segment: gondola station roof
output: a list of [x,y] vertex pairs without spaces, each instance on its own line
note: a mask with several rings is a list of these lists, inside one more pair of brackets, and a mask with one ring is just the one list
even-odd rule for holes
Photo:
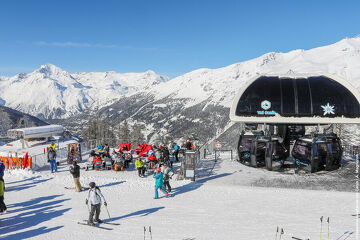
[[292,75],[290,76],[258,76],[248,81],[239,91],[235,97],[230,110],[230,119],[235,122],[281,124],[315,124],[348,123],[360,124],[360,93],[346,81],[334,76],[328,75],[298,75],[296,76]]

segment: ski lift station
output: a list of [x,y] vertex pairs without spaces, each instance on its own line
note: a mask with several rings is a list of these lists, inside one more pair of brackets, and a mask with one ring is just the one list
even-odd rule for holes
[[[324,169],[328,170],[337,169],[340,165],[343,151],[339,137],[332,131],[333,124],[360,124],[360,96],[358,91],[346,81],[337,77],[325,74],[317,75],[258,76],[249,80],[239,91],[233,101],[230,111],[230,121],[245,123],[245,129],[240,136],[237,149],[240,162],[247,163],[254,167],[264,166],[271,171],[274,166],[283,166],[284,162],[289,159],[299,167],[309,171],[314,172]],[[331,130],[320,133],[320,129]]]
[[[35,167],[41,167],[47,163],[46,157],[44,153],[44,149],[49,146],[50,142],[57,142],[57,148],[61,150],[66,148],[67,144],[72,143],[76,143],[77,141],[73,139],[65,139],[62,137],[64,133],[65,129],[62,125],[48,125],[44,126],[34,127],[25,128],[13,129],[8,130],[7,134],[9,138],[14,140],[0,147],[0,160],[3,160],[5,162],[13,162],[13,166],[20,167],[21,164],[19,162],[25,155],[25,153],[28,153],[30,157],[36,158],[34,164]],[[58,141],[61,139],[63,141]]]

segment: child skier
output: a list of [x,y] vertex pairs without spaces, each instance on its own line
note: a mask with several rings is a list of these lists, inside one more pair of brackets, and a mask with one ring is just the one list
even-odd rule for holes
[[164,189],[168,191],[169,192],[171,192],[171,187],[169,182],[172,177],[174,174],[174,173],[170,167],[169,168],[168,164],[165,164],[162,168],[163,177],[164,185]]
[[[99,218],[101,206],[101,197],[104,201],[105,208],[107,205],[106,201],[99,188],[97,187],[96,186],[95,182],[90,182],[89,185],[90,188],[88,193],[88,197],[86,200],[86,206],[90,202],[91,209],[89,215],[88,224],[92,226],[95,226],[94,221],[99,223],[103,223],[102,222]],[[95,213],[95,217],[94,219],[94,215]]]
[[157,179],[156,180],[155,187],[155,199],[158,199],[158,189],[163,190],[161,191],[165,194],[166,198],[168,196],[168,192],[166,192],[163,188],[163,173],[161,172],[161,168],[158,167],[156,170],[156,171],[153,176],[153,178]]

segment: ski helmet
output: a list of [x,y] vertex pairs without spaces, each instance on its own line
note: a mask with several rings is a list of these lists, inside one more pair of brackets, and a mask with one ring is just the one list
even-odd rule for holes
[[93,188],[96,186],[95,182],[90,182],[89,185],[92,189]]
[[156,170],[156,172],[160,172],[161,170],[161,168],[159,166]]

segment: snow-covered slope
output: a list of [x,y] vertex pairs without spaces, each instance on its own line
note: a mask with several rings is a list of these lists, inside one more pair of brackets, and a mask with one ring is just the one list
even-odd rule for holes
[[[145,178],[139,178],[132,162],[129,169],[124,172],[81,170],[80,181],[85,188],[92,180],[99,186],[108,204],[107,208],[113,222],[121,225],[100,224],[114,230],[107,230],[78,225],[78,221],[87,220],[89,213],[85,203],[88,193],[85,191],[78,193],[71,189],[64,189],[64,187],[74,187],[73,178],[69,172],[69,165],[60,164],[58,173],[52,173],[47,169],[37,172],[15,170],[5,171],[5,202],[8,208],[8,213],[0,216],[0,239],[27,239],[46,240],[50,239],[105,240],[119,239],[130,240],[150,239],[159,240],[232,240],[236,239],[247,240],[270,240],[275,238],[277,225],[285,230],[280,239],[291,240],[293,236],[303,239],[319,239],[320,227],[320,217],[324,216],[323,229],[323,239],[327,239],[328,230],[326,220],[330,216],[329,238],[333,240],[338,239],[356,240],[359,233],[356,216],[357,212],[355,188],[355,174],[346,179],[338,171],[332,175],[316,174],[311,176],[286,174],[259,170],[231,161],[229,155],[223,154],[216,163],[212,155],[201,161],[196,171],[196,181],[176,181],[176,175],[170,180],[172,191],[169,198],[164,198],[162,193],[159,193],[160,199],[154,199],[154,180],[150,172]],[[339,187],[336,191],[339,182],[354,186],[353,190],[346,192]],[[102,204],[100,218],[106,221],[110,221],[106,208]],[[180,168],[180,163],[174,163],[176,171]],[[278,188],[271,187],[273,182],[278,182]],[[151,225],[152,235],[148,232]],[[144,225],[146,229],[144,238]]]
[[148,71],[143,73],[126,73],[122,74],[114,72],[69,73],[51,64],[45,64],[33,72],[28,74],[21,73],[13,77],[0,77],[0,104],[43,118],[65,118],[81,112],[85,109],[103,106],[123,95],[141,90],[168,80],[168,78],[163,76],[158,75],[152,71]]

